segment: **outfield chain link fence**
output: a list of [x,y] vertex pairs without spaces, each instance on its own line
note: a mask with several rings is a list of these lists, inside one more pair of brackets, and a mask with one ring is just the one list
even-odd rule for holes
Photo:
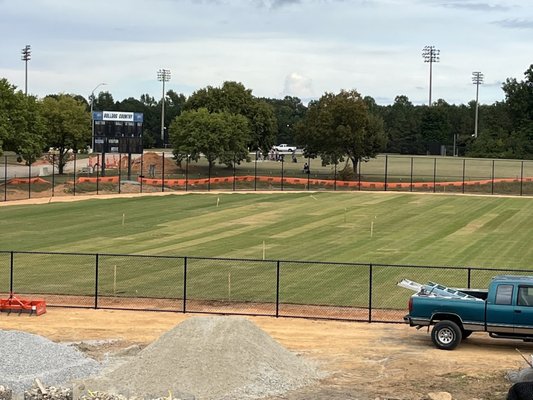
[[[173,159],[171,152],[147,152],[141,155],[119,154],[108,154],[104,157],[99,154],[71,154],[59,170],[57,154],[48,154],[32,165],[27,165],[16,155],[5,155],[0,158],[0,201],[8,201],[35,198],[48,198],[64,196],[183,191],[255,191],[259,190],[280,191],[386,191],[477,194],[494,195],[533,195],[533,160],[501,160],[470,158],[390,155],[382,155],[358,164],[356,173],[349,173],[343,165],[324,165],[317,159],[306,158],[301,154],[295,155],[296,162],[289,162],[289,155],[275,159],[265,158],[258,153],[249,155],[249,159],[227,166],[209,164],[204,156],[194,162],[186,157],[179,162]],[[304,172],[303,164],[308,163],[309,169]]]
[[58,307],[158,311],[284,317],[375,322],[402,322],[412,292],[396,284],[404,278],[421,283],[434,282],[454,288],[486,288],[493,276],[503,274],[526,275],[532,273],[525,269],[490,269],[486,268],[369,264],[274,260],[108,254],[0,251],[0,297],[5,298],[11,295],[22,298],[43,298],[50,307]]

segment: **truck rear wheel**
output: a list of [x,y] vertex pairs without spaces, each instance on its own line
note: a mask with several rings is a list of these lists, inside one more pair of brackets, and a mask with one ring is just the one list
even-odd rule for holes
[[461,342],[462,338],[462,333],[460,328],[454,321],[445,320],[437,323],[433,328],[431,334],[432,340],[436,347],[440,349],[447,350],[453,350]]

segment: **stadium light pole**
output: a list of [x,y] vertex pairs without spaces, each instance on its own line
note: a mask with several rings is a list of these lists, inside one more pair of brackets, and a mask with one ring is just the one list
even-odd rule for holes
[[429,73],[429,105],[431,108],[432,102],[432,63],[439,62],[440,58],[440,50],[436,49],[435,50],[435,46],[426,46],[423,48],[422,55],[425,62],[429,63],[430,68]]
[[25,62],[25,94],[27,97],[28,77],[28,62],[31,58],[31,45],[27,45],[22,49],[21,54],[21,60]]
[[95,146],[94,127],[93,109],[95,96],[94,97],[94,93],[100,86],[107,85],[106,83],[99,83],[92,91],[90,97],[90,104],[91,124],[92,144],[92,150],[94,151]]
[[170,81],[171,77],[171,71],[167,69],[159,69],[157,73],[157,75],[158,81],[162,81],[162,104],[161,127],[161,138],[163,146],[163,148],[165,144],[164,141],[164,122],[165,100],[165,82],[166,82]]
[[479,104],[478,100],[479,94],[479,85],[484,83],[483,82],[484,76],[481,72],[477,71],[472,73],[472,81],[476,86],[476,97],[475,116],[474,137],[475,138],[477,138],[478,134],[478,112]]

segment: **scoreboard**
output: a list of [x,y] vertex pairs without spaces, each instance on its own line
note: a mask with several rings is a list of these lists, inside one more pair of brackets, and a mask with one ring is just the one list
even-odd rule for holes
[[92,119],[93,121],[93,151],[99,153],[126,153],[143,154],[142,136],[143,122],[143,113],[115,111],[93,111]]

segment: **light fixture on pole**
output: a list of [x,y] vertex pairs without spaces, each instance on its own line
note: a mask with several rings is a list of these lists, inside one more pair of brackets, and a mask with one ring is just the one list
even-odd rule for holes
[[477,138],[478,134],[478,111],[479,105],[478,101],[479,91],[479,85],[484,83],[483,82],[484,76],[481,72],[477,71],[472,73],[472,81],[476,86],[476,95],[475,116],[474,137],[475,138]]
[[95,98],[94,93],[100,86],[106,85],[106,83],[99,83],[92,91],[90,97],[90,104],[91,124],[91,128],[92,148],[93,152],[95,147],[94,128],[94,123],[93,110],[94,102]]
[[21,54],[21,60],[25,62],[25,95],[27,95],[28,79],[28,62],[31,58],[31,45],[27,45],[22,49]]
[[432,63],[439,62],[440,58],[440,51],[433,46],[426,46],[423,48],[422,55],[425,62],[429,63],[430,67],[429,84],[429,106],[433,105],[432,104]]
[[166,82],[170,81],[171,77],[171,71],[167,69],[162,69],[158,70],[157,75],[158,81],[162,81],[162,101],[161,99],[162,104],[161,127],[161,140],[163,147],[165,143],[164,126],[164,121],[165,99],[165,82]]

